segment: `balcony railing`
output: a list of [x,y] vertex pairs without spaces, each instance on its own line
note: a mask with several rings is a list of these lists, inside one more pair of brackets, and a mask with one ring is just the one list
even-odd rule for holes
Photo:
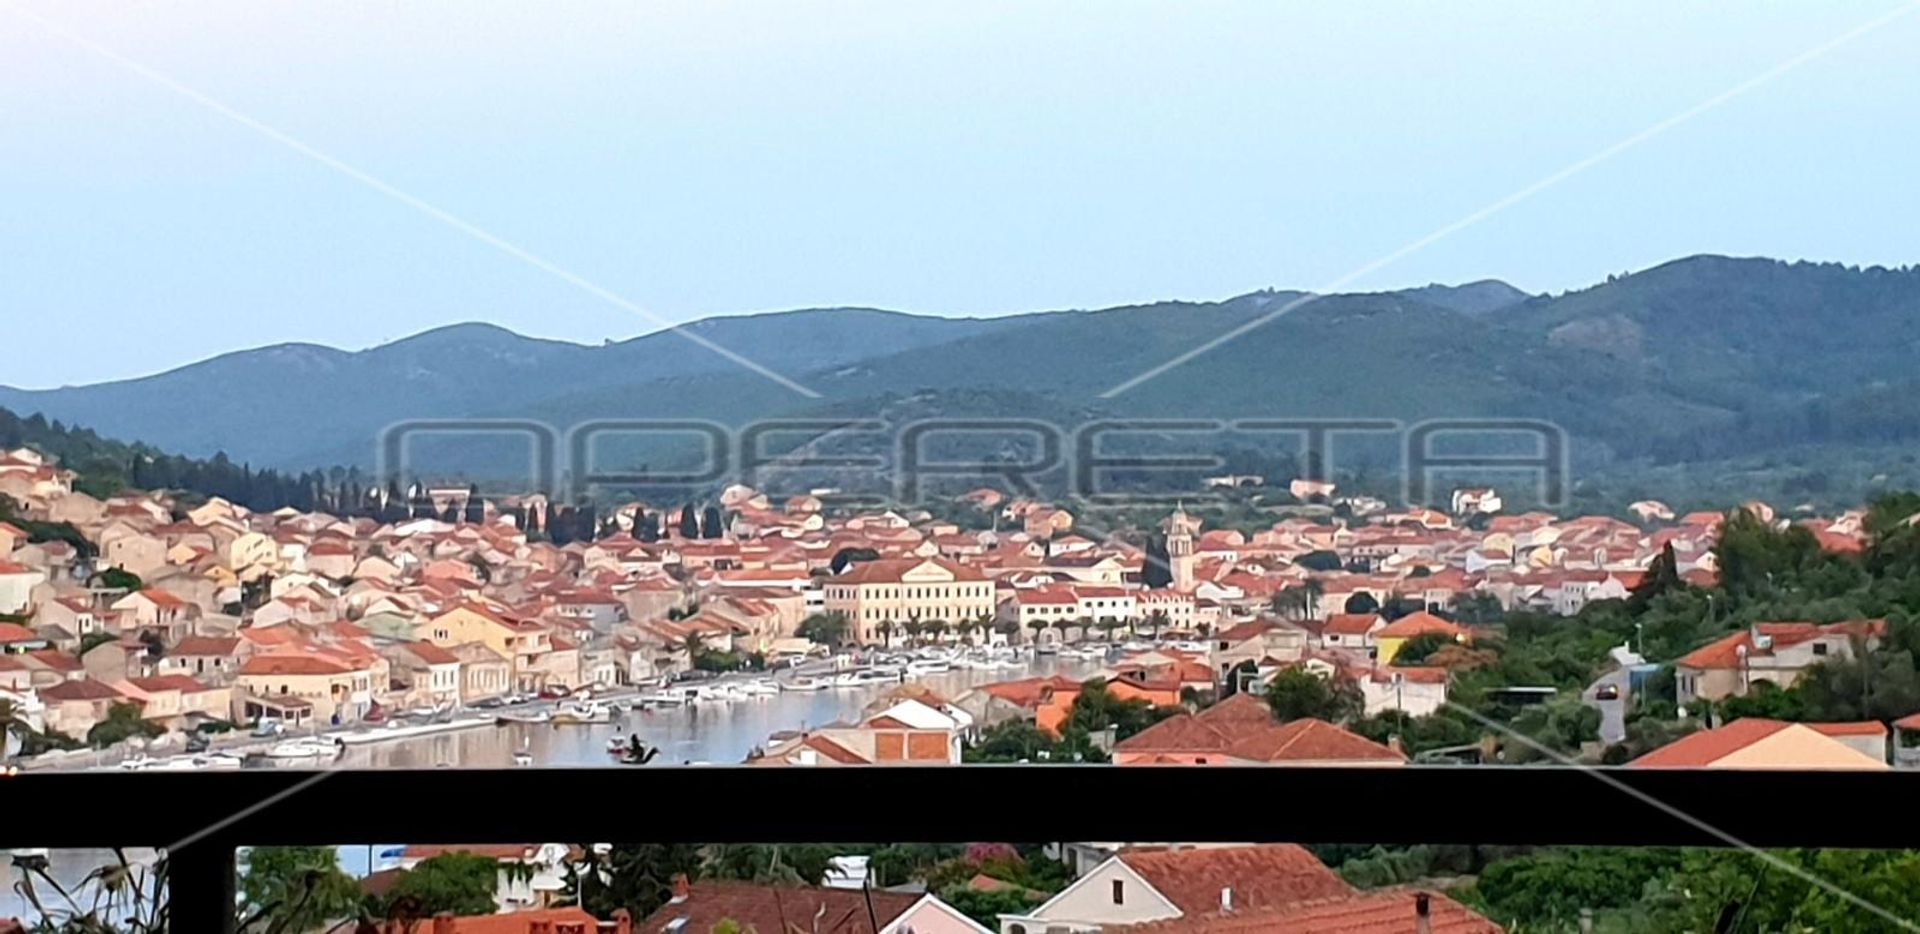
[[[1872,816],[1874,802],[1891,809],[1920,789],[1920,773],[1609,769],[1540,767],[1220,768],[1013,765],[932,768],[774,769],[727,767],[381,770],[25,774],[0,779],[0,848],[154,846],[169,849],[173,931],[227,931],[232,919],[235,851],[240,847],[384,840],[445,844],[535,840],[758,842],[1173,840],[1552,845],[1910,848],[1920,843],[1907,821]],[[1817,802],[1859,802],[1863,808],[1837,810]]]

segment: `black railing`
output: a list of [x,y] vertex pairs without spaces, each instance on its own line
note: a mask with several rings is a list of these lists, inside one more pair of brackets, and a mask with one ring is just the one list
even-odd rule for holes
[[932,842],[1101,840],[1340,843],[1912,848],[1920,845],[1920,827],[1889,815],[1920,789],[1920,773],[1605,769],[1546,767],[1224,768],[1013,765],[1009,766],[792,768],[710,767],[382,770],[26,774],[0,780],[0,848],[150,846],[168,848],[173,931],[226,931],[233,915],[235,850],[252,845],[368,843],[633,842]]

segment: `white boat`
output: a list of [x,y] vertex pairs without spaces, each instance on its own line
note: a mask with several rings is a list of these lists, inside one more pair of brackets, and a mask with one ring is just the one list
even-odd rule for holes
[[749,696],[756,697],[765,697],[777,695],[782,689],[771,680],[757,679],[739,684],[739,689]]
[[244,761],[243,757],[227,754],[210,753],[194,756],[193,761],[196,768],[207,769],[238,769],[243,767]]
[[544,710],[529,712],[519,712],[499,715],[496,720],[501,723],[512,723],[541,724],[549,722],[553,716],[551,712]]
[[909,674],[917,676],[946,673],[952,670],[951,662],[944,659],[929,659],[910,662],[906,666],[906,670]]
[[567,724],[591,724],[610,723],[613,718],[613,712],[609,707],[592,701],[574,701],[562,706],[551,714],[550,722],[556,725]]
[[864,673],[864,670],[851,670],[840,673],[833,678],[832,685],[837,688],[858,686],[863,683],[860,676]]
[[642,704],[656,706],[681,706],[688,702],[685,695],[677,691],[671,690],[663,690],[642,695],[639,700]]
[[605,745],[606,751],[611,754],[618,754],[623,753],[630,747],[627,739],[618,736],[609,738]]
[[805,676],[801,676],[788,681],[778,683],[779,689],[784,691],[799,692],[814,692],[823,690],[830,686],[830,681],[826,679]]
[[341,747],[331,739],[311,738],[301,738],[278,743],[267,749],[266,756],[275,759],[331,759],[340,755]]

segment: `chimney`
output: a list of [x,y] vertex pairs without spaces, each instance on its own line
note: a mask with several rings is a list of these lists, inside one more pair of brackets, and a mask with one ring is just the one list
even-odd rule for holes
[[672,897],[669,904],[678,904],[686,902],[690,895],[690,886],[688,876],[683,873],[676,873],[672,879]]
[[1222,887],[1220,891],[1220,909],[1222,913],[1229,913],[1233,911],[1233,890],[1229,887]]
[[454,934],[455,926],[455,915],[449,911],[436,913],[432,920],[432,934]]
[[1386,745],[1389,749],[1398,754],[1405,756],[1405,750],[1402,738],[1397,732],[1389,736],[1387,740]]
[[633,928],[633,922],[630,914],[626,909],[622,908],[617,910],[613,913],[614,929],[614,934],[632,934]]
[[1428,893],[1419,892],[1415,894],[1414,906],[1415,912],[1415,934],[1431,934],[1430,903],[1430,897]]

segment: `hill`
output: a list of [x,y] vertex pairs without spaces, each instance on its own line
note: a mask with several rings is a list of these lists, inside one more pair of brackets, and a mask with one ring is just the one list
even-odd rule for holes
[[[981,410],[1002,416],[1091,417],[1523,417],[1551,419],[1573,433],[1576,461],[1594,470],[1748,457],[1813,445],[1897,445],[1920,435],[1910,360],[1920,345],[1920,272],[1697,255],[1558,296],[1528,296],[1498,281],[1320,298],[1266,321],[1302,293],[1266,291],[1215,302],[1173,302],[977,319],[948,319],[866,309],[825,309],[708,319],[686,328],[819,393],[803,396],[669,330],[597,347],[531,339],[483,325],[456,325],[357,353],[296,344],[239,352],[143,379],[39,392],[0,389],[0,404],[203,457],[217,451],[267,465],[370,464],[380,429],[407,418],[500,417],[540,419],[561,429],[598,417],[707,418],[733,427],[759,418]],[[480,472],[518,454],[511,447],[447,440],[431,453],[454,468]],[[1117,396],[1107,391],[1220,335],[1250,330]],[[640,440],[610,454],[616,462],[660,462],[674,446]]]

